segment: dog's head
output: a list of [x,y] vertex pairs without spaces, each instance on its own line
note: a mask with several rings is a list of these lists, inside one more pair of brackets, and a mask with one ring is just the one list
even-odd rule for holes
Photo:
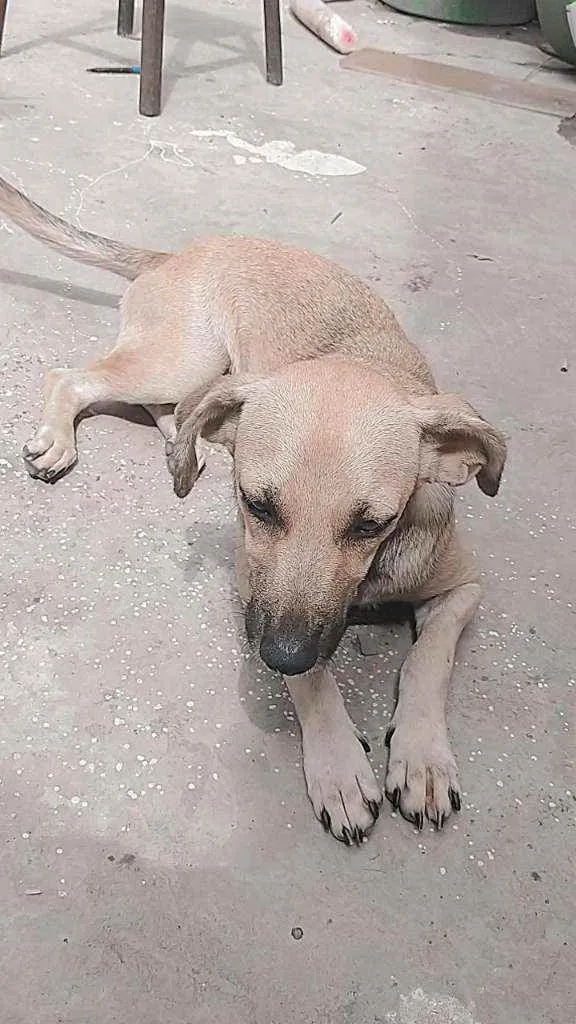
[[397,390],[389,380],[366,365],[334,357],[293,364],[264,379],[240,375],[223,378],[198,401],[183,404],[176,413],[179,430],[173,457],[175,488],[180,497],[188,493],[198,475],[195,448],[198,435],[225,445],[234,455],[234,478],[242,525],[245,562],[248,568],[250,597],[246,614],[247,636],[268,666],[287,674],[303,673],[333,654],[344,632],[347,609],[381,545],[393,534],[412,495],[421,484],[434,481],[458,487],[474,477],[485,494],[496,495],[505,459],[505,444],[501,434],[487,423],[460,396],[443,394],[415,398]]

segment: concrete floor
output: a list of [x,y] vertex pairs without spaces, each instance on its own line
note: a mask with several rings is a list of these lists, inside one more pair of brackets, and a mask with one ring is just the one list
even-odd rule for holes
[[[111,345],[117,322],[118,280],[62,260],[0,222],[1,451],[2,665],[0,735],[2,1024],[433,1024],[570,1024],[574,1019],[575,849],[574,706],[575,423],[574,298],[575,152],[550,117],[344,71],[335,56],[297,26],[286,21],[286,85],[278,91],[262,82],[259,11],[255,0],[169,4],[166,107],[160,120],[137,118],[137,79],[87,76],[85,66],[137,55],[137,43],[115,38],[113,4],[31,0],[10,6],[0,77],[1,172],[50,208],[91,229],[154,247],[177,248],[199,232],[249,232],[289,240],[334,256],[388,297],[447,389],[460,389],[510,436],[510,462],[501,496],[491,502],[472,487],[462,494],[459,519],[486,577],[484,608],[461,645],[449,721],[466,803],[442,834],[416,831],[386,806],[370,842],[351,851],[322,834],[305,796],[294,720],[280,683],[246,664],[231,571],[231,500],[227,456],[214,452],[203,480],[184,504],[173,497],[159,437],[148,425],[111,416],[89,419],[80,425],[80,464],[53,489],[27,479],[18,453],[38,416],[42,375],[50,366],[78,364]],[[475,33],[408,19],[358,0],[344,11],[368,42],[545,84],[559,79],[533,44],[535,32]],[[409,639],[403,632],[376,634],[363,655],[354,632],[342,644],[338,675],[356,721],[368,733],[380,773],[397,669]]]

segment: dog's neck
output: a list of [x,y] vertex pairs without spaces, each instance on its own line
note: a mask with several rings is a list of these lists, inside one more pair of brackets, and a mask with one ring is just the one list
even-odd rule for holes
[[395,531],[378,549],[365,580],[358,590],[358,603],[372,603],[378,594],[381,601],[384,594],[400,598],[418,591],[424,582],[433,575],[444,547],[453,530],[454,518],[454,496],[452,487],[442,484],[424,484],[414,491],[406,506]]

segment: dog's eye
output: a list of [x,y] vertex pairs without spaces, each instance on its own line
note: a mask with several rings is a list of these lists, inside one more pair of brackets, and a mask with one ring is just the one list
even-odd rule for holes
[[356,540],[373,539],[384,533],[394,521],[394,517],[384,522],[368,519],[359,519],[353,522],[350,527],[348,532],[350,537]]
[[250,498],[241,491],[242,502],[248,513],[260,522],[271,525],[278,523],[278,513],[273,504],[267,501],[261,501],[256,499]]

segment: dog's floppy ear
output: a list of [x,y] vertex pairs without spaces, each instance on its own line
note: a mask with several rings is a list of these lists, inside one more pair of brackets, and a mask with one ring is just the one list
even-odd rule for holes
[[446,483],[456,486],[466,484],[474,475],[481,490],[489,496],[495,496],[498,491],[506,457],[506,443],[502,433],[485,421],[461,396],[453,394],[438,394],[416,399],[415,403],[422,432],[421,479]]
[[193,392],[176,407],[175,414],[177,433],[169,458],[170,468],[173,476],[175,493],[180,498],[186,497],[192,488],[199,474],[199,468],[196,447],[198,437],[223,445],[232,453],[239,419],[243,404],[257,389],[258,379],[247,375],[233,375],[220,378],[217,383]]

